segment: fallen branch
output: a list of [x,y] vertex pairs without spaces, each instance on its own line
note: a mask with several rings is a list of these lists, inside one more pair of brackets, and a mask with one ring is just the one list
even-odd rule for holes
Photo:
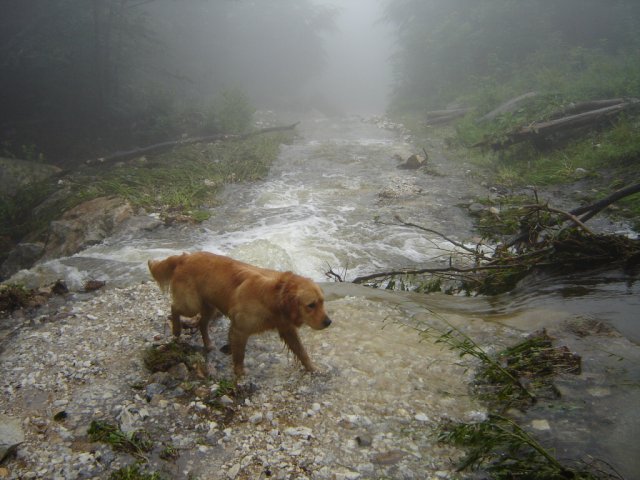
[[464,268],[449,266],[450,267],[414,269],[406,269],[375,273],[358,277],[357,277],[351,281],[357,284],[379,278],[383,278],[401,275],[439,274],[440,273],[454,273],[458,274],[471,273],[475,273],[480,271],[501,270],[511,269],[515,265],[482,265],[480,266],[476,266]]
[[486,121],[491,120],[502,114],[514,111],[521,103],[525,101],[538,95],[538,93],[534,91],[535,92],[529,92],[514,98],[502,104],[490,112],[486,114],[477,121],[479,123]]
[[612,105],[560,118],[542,122],[535,122],[506,134],[505,138],[500,140],[488,139],[473,145],[473,147],[486,147],[488,146],[494,150],[500,150],[521,142],[549,137],[551,135],[587,126],[595,126],[604,122],[609,121],[619,116],[622,112],[638,108],[640,105],[640,100],[634,98]]
[[397,221],[401,223],[402,225],[419,229],[423,231],[437,235],[455,246],[475,255],[482,257],[487,260],[487,257],[479,253],[478,248],[474,249],[454,240],[435,230],[431,229],[409,222],[404,221],[397,213],[394,217]]
[[177,140],[163,142],[147,146],[124,151],[119,151],[105,157],[101,157],[96,159],[87,160],[85,164],[104,164],[119,161],[124,161],[141,156],[160,153],[176,147],[198,143],[211,142],[222,140],[235,139],[245,139],[257,135],[280,131],[292,130],[297,126],[299,122],[293,124],[284,126],[270,127],[244,134],[225,134],[219,133],[211,135],[181,139]]
[[[584,223],[603,210],[620,199],[627,197],[640,192],[640,183],[621,189],[598,201],[588,205],[576,208],[568,212],[564,212],[559,210],[553,209],[554,210],[567,218],[576,225],[582,226],[586,232],[591,233],[584,225]],[[531,238],[531,233],[530,229],[525,229],[505,243],[505,247],[511,247],[515,245],[523,243]],[[545,225],[545,228],[552,228],[563,222],[558,220]],[[541,207],[533,205],[537,208]],[[544,207],[548,209],[551,207]]]
[[426,117],[426,121],[427,125],[433,125],[446,123],[455,119],[463,116],[470,112],[472,108],[457,108],[459,109],[443,110],[431,111],[427,112]]

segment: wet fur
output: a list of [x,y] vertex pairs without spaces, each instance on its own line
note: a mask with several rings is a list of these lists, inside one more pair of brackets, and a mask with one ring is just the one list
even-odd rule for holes
[[230,318],[229,341],[235,375],[243,375],[246,344],[251,335],[270,330],[277,330],[281,338],[308,371],[314,371],[313,366],[298,336],[297,329],[305,323],[314,329],[320,330],[327,327],[331,322],[324,309],[324,298],[321,290],[313,281],[290,272],[281,272],[253,266],[227,257],[206,252],[198,252],[168,257],[159,261],[149,260],[148,264],[151,274],[163,291],[171,293],[172,300],[171,311],[172,332],[176,337],[181,334],[182,326],[180,316],[191,317],[200,314],[199,327],[205,348],[209,351],[212,347],[208,331],[209,322],[225,315]]

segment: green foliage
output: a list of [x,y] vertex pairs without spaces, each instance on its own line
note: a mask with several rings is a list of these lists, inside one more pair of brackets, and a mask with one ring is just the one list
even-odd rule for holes
[[238,134],[246,132],[250,127],[253,114],[255,110],[251,105],[246,93],[237,88],[224,90],[215,103],[213,124],[216,126],[216,131]]
[[547,93],[560,92],[574,82],[573,90],[579,98],[592,98],[596,96],[638,95],[638,76],[637,48],[639,44],[640,7],[636,1],[626,0],[610,3],[593,0],[567,0],[560,2],[541,0],[518,2],[510,0],[397,0],[388,2],[387,19],[397,29],[400,49],[396,59],[399,79],[392,103],[393,110],[405,110],[414,106],[419,109],[442,107],[451,101],[479,93],[484,101],[470,103],[488,109],[507,99],[531,90]]
[[573,469],[562,464],[532,436],[516,423],[505,417],[497,415],[490,415],[486,421],[477,423],[452,423],[444,425],[439,435],[439,441],[465,448],[466,454],[458,470],[479,469],[489,474],[492,480],[511,480],[515,478],[524,478],[534,480],[561,480],[565,479],[582,480],[596,480],[601,477],[584,468]]
[[[310,0],[283,0],[276,2],[153,2],[100,1],[87,8],[85,0],[51,0],[32,2],[4,2],[0,19],[0,102],[3,118],[0,151],[15,157],[37,159],[43,154],[51,161],[62,165],[76,167],[88,158],[174,138],[183,134],[196,135],[208,127],[236,133],[247,129],[250,110],[245,94],[234,88],[225,92],[224,85],[240,86],[254,98],[264,103],[287,99],[318,73],[323,61],[323,34],[334,26],[334,9],[317,5]],[[210,119],[203,99],[221,96],[220,109]]]
[[0,312],[9,312],[29,306],[30,299],[34,296],[34,292],[22,285],[16,284],[2,284],[0,287]]
[[428,338],[435,338],[435,343],[444,345],[451,350],[457,352],[461,358],[469,356],[481,361],[482,378],[491,384],[500,386],[496,398],[501,401],[507,398],[525,399],[529,401],[535,401],[534,395],[524,386],[513,372],[503,366],[500,360],[492,357],[475,341],[461,330],[447,323],[447,329],[443,331],[435,327],[418,327],[421,335]]
[[[418,328],[423,336],[427,336],[457,352],[461,358],[468,356],[475,358],[480,364],[476,378],[477,387],[492,410],[504,411],[511,407],[525,408],[540,398],[538,394],[551,389],[553,376],[559,373],[580,373],[580,359],[569,352],[566,347],[553,348],[550,337],[543,331],[512,347],[506,349],[495,356],[488,354],[468,335],[447,323],[447,329],[443,331],[434,327]],[[556,457],[531,435],[515,422],[499,414],[490,413],[485,421],[473,423],[446,422],[439,428],[438,441],[464,448],[465,455],[458,467],[459,471],[476,470],[488,475],[490,479],[507,480],[515,478],[524,478],[540,480],[559,480],[567,478],[583,480],[593,480],[606,477],[597,475],[586,468],[573,468],[560,463]],[[527,387],[522,383],[521,378],[527,378]]]
[[135,456],[146,460],[144,454],[152,449],[153,445],[147,433],[143,431],[138,431],[128,434],[122,431],[116,426],[107,422],[95,420],[92,421],[88,430],[88,434],[91,441],[109,444],[113,449],[130,453]]
[[163,478],[160,474],[155,472],[151,473],[142,471],[140,465],[136,463],[122,468],[114,472],[109,476],[109,480],[162,480]]

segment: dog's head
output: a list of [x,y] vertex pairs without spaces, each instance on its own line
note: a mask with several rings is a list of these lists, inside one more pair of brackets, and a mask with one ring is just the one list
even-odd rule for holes
[[286,280],[287,310],[292,322],[298,327],[305,323],[315,330],[320,330],[329,326],[332,322],[325,311],[324,304],[324,296],[322,290],[314,282],[309,279],[292,274]]

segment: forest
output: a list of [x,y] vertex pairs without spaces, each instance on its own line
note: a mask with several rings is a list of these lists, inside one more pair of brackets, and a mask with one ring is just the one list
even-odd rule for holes
[[280,0],[268,3],[220,0],[185,2],[158,0],[32,0],[24,2],[1,0],[0,5],[0,105],[0,155],[30,160],[41,160],[67,167],[118,150],[169,140],[184,134],[240,133],[248,128],[253,109],[261,105],[286,108],[307,81],[319,72],[323,64],[321,33],[332,27],[332,10],[307,0]]

